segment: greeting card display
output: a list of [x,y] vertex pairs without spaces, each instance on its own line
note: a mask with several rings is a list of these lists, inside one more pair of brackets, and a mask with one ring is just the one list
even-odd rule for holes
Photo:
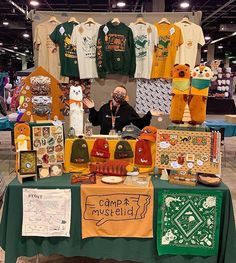
[[190,171],[196,173],[202,173],[221,174],[221,164],[220,141],[220,132],[195,132],[187,131],[165,130],[158,130],[157,134],[156,149],[156,165],[158,168],[182,171]]
[[33,142],[33,149],[38,151],[37,152],[37,164],[40,165],[50,164],[63,163],[64,159],[64,154],[63,133],[63,126],[34,126],[33,128],[32,126]]

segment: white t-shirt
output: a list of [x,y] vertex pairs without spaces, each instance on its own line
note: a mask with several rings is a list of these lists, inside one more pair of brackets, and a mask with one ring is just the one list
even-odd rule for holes
[[80,79],[87,79],[96,78],[98,77],[96,63],[96,49],[98,32],[99,28],[101,25],[97,23],[81,23],[81,24],[74,27],[71,38],[72,44],[74,44],[75,45],[77,50],[78,64],[80,76]]
[[191,69],[195,68],[197,55],[198,47],[199,43],[202,47],[205,43],[205,41],[202,29],[201,27],[193,23],[187,24],[189,23],[177,22],[179,23],[175,23],[181,30],[183,37],[183,43],[179,48],[176,55],[176,61],[174,61],[178,64],[185,64],[185,63],[189,64]]
[[158,44],[159,41],[158,36],[157,30],[155,26],[150,24],[150,23],[143,24],[137,23],[138,24],[132,23],[129,26],[131,29],[133,33],[135,47],[136,59],[136,65],[135,78],[141,78],[150,79],[151,75],[152,65],[153,60],[154,46]]

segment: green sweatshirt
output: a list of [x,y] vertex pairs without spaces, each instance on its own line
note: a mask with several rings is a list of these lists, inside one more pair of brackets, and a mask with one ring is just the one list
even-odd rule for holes
[[136,68],[135,49],[132,30],[127,26],[123,23],[115,24],[109,22],[106,24],[101,26],[99,30],[97,44],[97,58],[96,58],[98,74],[100,78],[105,78],[107,74],[120,74],[129,76],[134,77],[135,70]]

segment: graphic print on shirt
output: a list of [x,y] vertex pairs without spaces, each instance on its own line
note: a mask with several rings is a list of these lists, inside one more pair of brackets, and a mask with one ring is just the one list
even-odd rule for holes
[[106,50],[109,51],[125,51],[126,37],[124,35],[116,34],[109,34],[105,36],[105,40]]
[[171,43],[170,39],[170,35],[162,36],[160,34],[159,39],[158,50],[157,54],[158,58],[163,60],[167,58],[168,56],[168,49]]
[[147,56],[147,49],[149,45],[149,41],[147,39],[147,35],[137,35],[134,39],[135,48],[136,54],[136,58],[142,58]]
[[97,61],[98,67],[100,67],[101,69],[102,65],[102,58],[103,60],[102,53],[102,42],[100,38],[98,38],[97,43]]
[[188,48],[192,48],[193,46],[193,40],[189,39],[186,41],[186,47]]
[[64,37],[64,41],[65,53],[65,57],[70,58],[77,58],[76,52],[76,48],[75,46],[71,44],[71,35],[69,34],[65,34]]
[[84,52],[85,57],[88,58],[95,58],[96,56],[96,38],[95,36],[89,37],[91,36],[85,36],[84,38],[83,36],[82,43],[82,48]]

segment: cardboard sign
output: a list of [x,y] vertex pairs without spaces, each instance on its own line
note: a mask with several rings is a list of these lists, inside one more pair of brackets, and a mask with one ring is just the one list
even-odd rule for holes
[[152,225],[153,211],[153,188],[151,183],[149,187],[141,188],[123,185],[123,184],[109,186],[101,183],[100,179],[98,179],[98,185],[82,185],[81,190],[82,225],[82,238],[99,236],[106,237],[134,237],[149,238],[153,237]]

